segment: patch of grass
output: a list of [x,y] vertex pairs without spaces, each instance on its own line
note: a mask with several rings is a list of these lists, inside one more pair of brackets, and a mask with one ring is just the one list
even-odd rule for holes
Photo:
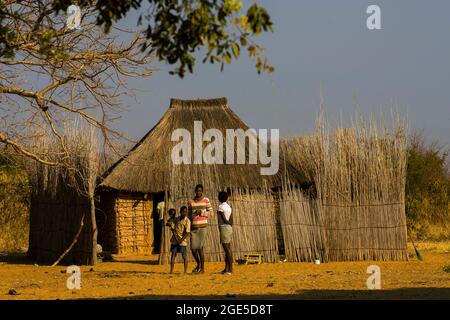
[[[420,251],[421,252],[426,252],[445,253],[449,253],[450,251],[450,241],[444,241],[434,242],[429,241],[425,242],[417,242],[416,245]],[[414,249],[411,243],[408,243],[408,251],[414,253]]]
[[443,271],[447,273],[450,273],[450,265],[445,266],[443,267]]
[[29,217],[29,206],[28,208],[29,189],[27,177],[24,171],[19,168],[7,165],[0,157],[0,252],[14,252],[27,247],[28,243]]

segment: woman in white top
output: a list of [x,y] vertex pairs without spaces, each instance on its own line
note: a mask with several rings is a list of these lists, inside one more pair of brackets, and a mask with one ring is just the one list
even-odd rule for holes
[[225,252],[225,269],[221,272],[224,274],[231,274],[232,272],[233,257],[231,248],[232,228],[233,221],[232,210],[231,206],[227,203],[228,195],[226,191],[220,191],[218,197],[220,204],[217,211],[218,213],[218,218],[220,234],[220,240]]

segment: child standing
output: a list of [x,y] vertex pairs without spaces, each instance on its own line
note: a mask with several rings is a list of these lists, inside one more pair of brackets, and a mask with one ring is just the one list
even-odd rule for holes
[[232,210],[231,206],[227,203],[228,195],[226,191],[220,191],[218,197],[220,204],[217,211],[218,213],[218,217],[220,236],[220,240],[222,245],[225,252],[225,269],[221,272],[224,274],[231,274],[233,270],[233,257],[231,248],[232,228],[233,221]]
[[177,220],[176,215],[176,210],[173,208],[172,208],[168,210],[169,218],[166,224],[166,226],[169,226],[171,231],[173,231],[175,228]]
[[184,264],[184,273],[187,273],[188,264],[187,253],[187,239],[190,233],[191,223],[187,216],[188,216],[188,211],[186,206],[180,207],[180,217],[178,218],[175,217],[175,209],[170,209],[169,212],[170,218],[167,223],[170,228],[172,232],[171,243],[171,260],[170,273],[173,273],[174,266],[177,253],[181,253],[183,258]]

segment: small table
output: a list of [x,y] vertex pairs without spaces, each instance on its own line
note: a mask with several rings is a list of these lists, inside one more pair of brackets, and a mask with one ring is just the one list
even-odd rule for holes
[[245,265],[246,264],[260,264],[262,263],[262,259],[264,256],[263,254],[257,253],[247,253],[249,254],[244,254]]

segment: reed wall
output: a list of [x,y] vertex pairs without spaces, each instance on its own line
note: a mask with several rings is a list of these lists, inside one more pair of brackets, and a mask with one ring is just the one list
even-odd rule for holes
[[42,158],[58,164],[51,166],[30,159],[27,163],[27,172],[31,190],[30,213],[30,228],[28,256],[36,262],[48,264],[55,263],[59,258],[63,258],[60,262],[64,264],[96,264],[96,229],[94,194],[96,179],[98,175],[99,155],[99,144],[94,129],[81,127],[75,125],[64,129],[57,139],[44,134],[36,142],[34,152]]
[[315,135],[291,139],[283,144],[286,154],[300,167],[306,172],[314,183],[314,200],[309,199],[298,190],[285,186],[281,197],[282,205],[281,215],[286,249],[289,261],[297,261],[319,259],[326,261],[366,260],[407,260],[407,240],[405,206],[406,148],[406,140],[403,126],[399,125],[388,128],[374,121],[367,123],[360,120],[353,124],[351,128],[338,129],[331,133],[326,124],[321,123]]
[[[175,166],[172,170],[172,180],[170,191],[167,195],[167,203],[166,210],[173,207],[179,212],[180,207],[187,204],[188,200],[193,197],[196,184],[201,183],[204,187],[204,195],[209,198],[213,208],[214,214],[210,217],[206,242],[204,250],[206,261],[223,261],[224,255],[220,240],[216,211],[219,204],[217,197],[219,191],[228,189],[230,196],[228,202],[232,207],[234,216],[232,248],[235,258],[242,258],[245,253],[256,252],[264,254],[264,262],[278,262],[277,227],[275,205],[272,194],[269,188],[263,186],[260,190],[253,190],[244,186],[240,188],[226,188],[226,182],[218,181],[214,171],[220,168],[215,166],[199,166],[191,165],[187,171],[185,166]],[[166,226],[163,231],[163,238],[160,257],[160,263],[164,264],[169,262],[170,254],[170,233]],[[165,215],[165,223],[167,220],[167,215]]]
[[30,227],[28,256],[38,263],[49,264],[55,262],[71,244],[78,232],[82,221],[84,225],[78,238],[77,242],[72,249],[64,258],[60,263],[68,265],[72,264],[83,265],[87,265],[92,264],[93,247],[92,242],[92,226],[90,218],[90,212],[91,208],[89,198],[81,196],[75,191],[65,187],[64,190],[59,190],[57,194],[65,196],[56,198],[40,195],[32,195],[30,206]]

